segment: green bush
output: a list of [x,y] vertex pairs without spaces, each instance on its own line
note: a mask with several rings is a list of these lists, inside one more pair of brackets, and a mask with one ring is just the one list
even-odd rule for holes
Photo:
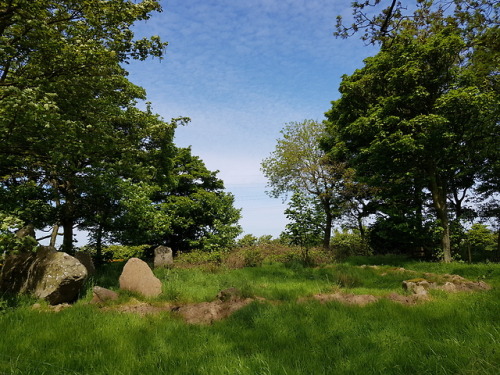
[[335,231],[330,243],[336,259],[339,260],[343,260],[350,256],[365,255],[370,255],[371,251],[369,246],[366,241],[362,238],[360,234],[346,230],[341,231]]
[[38,245],[34,237],[26,236],[20,237],[16,236],[15,232],[23,227],[24,222],[15,216],[5,214],[0,212],[0,261],[4,254],[33,251],[34,251]]
[[244,253],[244,266],[247,267],[257,267],[262,265],[264,258],[263,254],[260,252],[258,248],[248,248]]
[[[144,258],[146,251],[151,247],[148,245],[133,246],[117,245],[110,245],[102,248],[102,260],[106,261],[127,260],[134,257],[137,258]],[[79,250],[89,252],[92,256],[96,256],[97,251],[94,247],[85,246]]]

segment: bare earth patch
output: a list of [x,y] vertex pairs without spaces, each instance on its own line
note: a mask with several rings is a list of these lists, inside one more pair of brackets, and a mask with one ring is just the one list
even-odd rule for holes
[[334,301],[336,301],[347,304],[363,306],[377,301],[379,299],[372,295],[357,295],[337,292],[332,294],[315,294],[312,298],[319,301],[323,303]]
[[233,300],[224,302],[220,301],[206,302],[202,303],[185,305],[180,307],[176,310],[184,319],[187,323],[196,324],[210,324],[215,321],[229,317],[233,313],[239,310],[254,301],[255,299],[247,298],[240,300]]

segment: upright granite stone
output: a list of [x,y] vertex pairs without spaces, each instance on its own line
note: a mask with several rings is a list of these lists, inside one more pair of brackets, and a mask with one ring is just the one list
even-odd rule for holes
[[154,268],[168,268],[172,266],[174,262],[173,261],[173,253],[171,248],[164,246],[158,246],[154,251]]
[[53,247],[48,247],[40,246],[36,252],[30,253],[25,253],[7,257],[7,258],[0,274],[0,291],[15,294],[30,294],[38,298],[46,299],[52,305],[75,301],[88,275],[85,267],[75,258],[63,252],[57,252]]
[[96,271],[92,258],[90,254],[86,252],[81,251],[75,253],[75,258],[79,260],[85,267],[87,270],[89,276],[94,275],[95,275]]
[[149,266],[143,261],[137,258],[131,258],[125,265],[119,279],[120,289],[127,290],[140,293],[147,297],[155,297],[161,294],[161,283],[159,279],[155,277]]

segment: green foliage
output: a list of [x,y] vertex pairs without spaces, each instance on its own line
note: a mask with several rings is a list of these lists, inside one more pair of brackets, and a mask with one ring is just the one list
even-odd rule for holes
[[285,196],[289,193],[299,193],[318,202],[316,209],[323,212],[322,221],[318,222],[318,229],[322,227],[323,235],[323,247],[328,248],[333,220],[340,214],[341,204],[345,199],[341,197],[341,193],[345,170],[345,164],[332,161],[320,147],[320,140],[326,135],[324,124],[311,120],[305,120],[301,122],[294,122],[287,124],[281,132],[283,137],[277,140],[277,144],[275,149],[268,158],[264,159],[261,164],[261,169],[269,181],[269,186],[273,189],[268,193],[274,197]]
[[323,230],[322,225],[324,221],[324,212],[318,209],[318,204],[312,199],[297,191],[293,195],[284,213],[289,222],[285,228],[286,235],[289,239],[291,244],[301,246],[307,254],[307,250],[311,247],[321,244],[321,237]]
[[19,210],[21,219],[39,228],[57,225],[64,229],[64,247],[71,252],[73,228],[79,223],[90,229],[106,225],[119,191],[113,189],[118,181],[132,176],[139,180],[141,175],[151,172],[143,163],[143,152],[154,139],[160,127],[173,136],[173,127],[163,122],[148,109],[143,111],[136,108],[136,102],[145,98],[144,90],[128,81],[126,72],[122,66],[130,59],[142,60],[150,56],[162,58],[165,45],[158,37],[136,40],[131,28],[136,21],[147,20],[152,12],[161,10],[159,2],[152,0],[134,2],[125,0],[85,0],[77,2],[66,0],[22,0],[3,2],[0,24],[0,134],[2,138],[2,150],[0,154],[0,180],[2,195],[9,196],[9,201],[0,200],[0,209],[12,212],[12,204]]
[[239,247],[247,247],[252,246],[257,244],[258,240],[259,239],[255,236],[251,234],[245,234],[242,238],[238,239],[237,244],[235,244]]
[[256,267],[261,266],[264,260],[264,256],[263,255],[259,250],[258,248],[249,248],[251,249],[247,249],[244,253],[244,266],[247,267]]
[[[404,217],[413,211],[419,228],[425,227],[426,207],[433,205],[427,212],[435,216],[432,221],[441,227],[441,247],[445,261],[451,261],[450,228],[450,217],[461,221],[468,192],[479,186],[485,173],[491,176],[492,160],[498,160],[498,147],[493,146],[496,142],[494,134],[498,134],[498,115],[499,92],[495,87],[498,67],[488,64],[488,69],[476,69],[479,56],[474,53],[480,50],[483,38],[491,42],[486,35],[495,24],[496,13],[486,22],[473,30],[466,30],[468,22],[475,22],[473,11],[469,14],[460,14],[468,20],[446,17],[438,11],[433,13],[432,2],[419,2],[419,9],[413,18],[403,20],[395,13],[397,31],[388,39],[381,39],[382,47],[377,55],[365,60],[365,66],[350,76],[344,76],[340,89],[342,97],[334,103],[327,116],[329,120],[329,136],[325,143],[334,157],[347,161],[349,165],[355,168],[361,181],[378,188],[378,195],[386,207],[380,207],[384,214]],[[479,7],[476,13],[485,15],[484,8]],[[498,57],[498,52],[491,48],[491,53]]]
[[336,230],[333,235],[331,241],[331,250],[333,251],[334,255],[337,260],[343,260],[350,256],[365,255],[371,255],[371,250],[366,240],[362,238],[360,234],[352,231],[346,230],[340,231]]
[[217,172],[209,171],[201,159],[192,155],[189,148],[175,148],[172,152],[171,169],[164,171],[158,170],[154,177],[141,184],[131,184],[126,196],[120,203],[123,209],[123,213],[111,228],[112,238],[116,241],[129,244],[139,244],[148,243],[154,245],[166,244],[176,251],[184,252],[202,249],[209,252],[230,249],[241,230],[238,224],[240,217],[240,210],[234,208],[234,198],[232,194],[225,192],[223,182],[216,177]]
[[471,262],[484,261],[488,260],[492,261],[498,259],[499,256],[498,251],[498,234],[494,232],[484,224],[476,223],[465,233],[465,239],[462,244],[461,254],[463,259]]
[[[102,260],[105,261],[118,261],[116,260],[125,261],[134,257],[144,259],[146,252],[150,247],[149,245],[132,246],[120,245],[111,245],[103,247],[102,252]],[[79,250],[82,251],[86,251],[95,256],[96,254],[96,249],[91,247],[85,247]]]
[[34,251],[38,245],[36,239],[30,236],[21,236],[23,237],[16,236],[15,232],[24,226],[24,222],[16,217],[0,212],[0,259],[4,257],[7,254],[15,254],[21,252]]

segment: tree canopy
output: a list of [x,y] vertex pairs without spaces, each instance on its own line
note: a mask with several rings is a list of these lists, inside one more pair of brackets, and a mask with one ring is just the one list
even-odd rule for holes
[[[453,15],[448,16],[441,6],[443,2],[433,7],[432,1],[419,1],[413,17],[407,17],[400,11],[388,11],[373,19],[368,30],[372,41],[381,41],[381,50],[377,55],[365,60],[365,66],[349,76],[344,76],[340,88],[341,98],[334,102],[327,116],[329,123],[329,136],[325,143],[333,158],[343,160],[356,169],[361,180],[379,189],[381,199],[411,203],[421,220],[425,201],[429,200],[441,234],[441,247],[445,261],[451,261],[450,220],[460,220],[464,212],[464,198],[495,175],[493,168],[499,158],[498,135],[499,118],[498,63],[499,49],[493,48],[496,42],[490,37],[498,32],[498,23],[478,24],[478,19],[485,20],[493,14],[481,13],[482,7],[470,8],[468,1],[456,1]],[[390,33],[383,29],[385,24],[393,28]],[[486,8],[489,2],[481,2]]]
[[277,146],[270,156],[262,161],[261,168],[264,174],[269,180],[268,184],[272,189],[269,193],[273,197],[285,196],[290,192],[300,192],[315,199],[324,214],[324,219],[322,224],[323,236],[323,247],[329,247],[333,219],[339,215],[342,178],[345,171],[342,163],[331,162],[326,154],[319,146],[321,138],[325,135],[325,129],[322,123],[311,120],[305,120],[301,122],[294,122],[287,124],[281,132],[283,137],[277,140]]
[[[0,3],[0,133],[2,140],[0,147],[0,211],[13,215],[38,228],[53,227],[53,238],[61,226],[64,231],[63,249],[71,251],[73,246],[73,229],[78,226],[89,230],[98,243],[106,230],[110,230],[117,217],[124,217],[124,199],[136,194],[129,204],[134,209],[154,215],[153,206],[154,196],[177,187],[180,178],[174,170],[175,160],[182,152],[173,145],[174,128],[189,121],[185,117],[166,122],[153,113],[149,106],[144,110],[138,109],[137,101],[147,99],[144,90],[127,79],[126,63],[131,59],[162,58],[167,44],[156,37],[136,39],[131,27],[135,22],[147,20],[154,12],[162,11],[158,0],[133,1],[129,0],[5,0]],[[160,228],[168,226],[163,219],[154,225]]]

